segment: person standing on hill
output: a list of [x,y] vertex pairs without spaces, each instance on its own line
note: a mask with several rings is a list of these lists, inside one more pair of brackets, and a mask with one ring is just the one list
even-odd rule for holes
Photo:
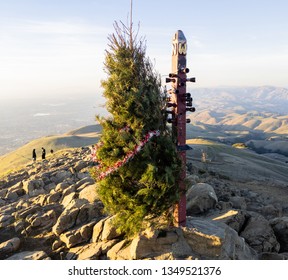
[[42,146],[42,160],[45,160],[46,156],[46,151]]
[[35,162],[37,157],[36,155],[36,151],[37,150],[33,149],[32,154],[33,161]]

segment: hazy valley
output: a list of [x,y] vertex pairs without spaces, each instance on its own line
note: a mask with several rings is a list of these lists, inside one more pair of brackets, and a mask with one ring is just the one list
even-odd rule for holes
[[59,135],[83,126],[95,123],[95,115],[105,113],[105,109],[101,105],[101,95],[83,94],[78,96],[68,96],[56,97],[54,96],[42,98],[41,96],[33,98],[25,98],[1,100],[0,105],[0,156],[9,153],[33,140],[50,135]]

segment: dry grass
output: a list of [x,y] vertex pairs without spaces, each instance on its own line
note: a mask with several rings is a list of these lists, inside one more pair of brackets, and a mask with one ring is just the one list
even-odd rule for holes
[[[98,142],[100,136],[99,131],[96,126],[90,126],[86,130],[85,127],[78,130],[81,134],[77,135],[77,131],[73,131],[62,135],[45,137],[34,140],[21,147],[16,150],[5,155],[0,157],[0,177],[4,176],[12,171],[15,171],[28,164],[32,162],[32,150],[36,149],[37,156],[37,160],[41,160],[41,149],[43,146],[46,150],[46,157],[48,160],[51,155],[50,151],[52,148],[54,152],[69,148],[76,148],[80,147],[89,146]],[[93,134],[93,127],[95,127],[95,131]]]

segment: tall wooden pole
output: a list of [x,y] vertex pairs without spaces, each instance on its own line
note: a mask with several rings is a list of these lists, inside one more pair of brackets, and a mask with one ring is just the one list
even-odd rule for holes
[[186,66],[187,42],[183,32],[179,29],[175,34],[172,41],[172,70],[165,82],[171,82],[172,89],[167,92],[171,94],[169,100],[168,107],[172,107],[172,111],[169,112],[173,117],[167,121],[172,123],[172,127],[176,140],[177,149],[182,162],[182,169],[180,174],[179,187],[179,202],[175,205],[174,212],[174,222],[176,226],[186,226],[186,187],[185,183],[186,173],[186,150],[190,149],[188,145],[186,145],[186,123],[191,121],[186,119],[186,111],[194,112],[195,108],[192,105],[191,93],[186,93],[186,82],[188,81],[195,82],[195,78],[188,79],[186,74],[190,71]]

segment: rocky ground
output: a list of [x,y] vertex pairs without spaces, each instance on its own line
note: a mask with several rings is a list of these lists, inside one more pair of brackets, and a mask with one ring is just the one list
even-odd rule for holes
[[119,235],[113,225],[113,217],[106,215],[103,211],[103,206],[97,195],[97,185],[90,175],[90,152],[88,147],[68,150],[43,162],[37,162],[7,176],[0,181],[0,259],[61,259],[66,260],[77,259],[205,259],[288,259],[288,208],[286,188],[270,185],[241,183],[228,180],[215,173],[204,171],[197,165],[190,166],[187,176],[189,180],[187,195],[187,222],[186,227],[177,228],[173,227],[154,230],[150,228],[129,240]]

